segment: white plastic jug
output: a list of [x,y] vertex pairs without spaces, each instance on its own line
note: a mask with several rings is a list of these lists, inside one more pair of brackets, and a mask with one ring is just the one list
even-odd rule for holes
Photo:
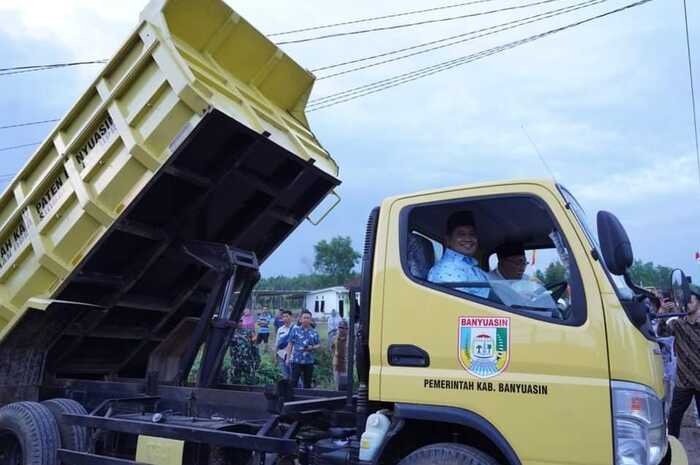
[[385,414],[380,411],[369,416],[367,419],[365,432],[361,436],[359,459],[362,461],[371,461],[376,453],[384,438],[390,426],[390,420]]

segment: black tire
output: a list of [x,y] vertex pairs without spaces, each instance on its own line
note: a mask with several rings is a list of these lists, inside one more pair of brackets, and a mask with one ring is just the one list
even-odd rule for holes
[[60,435],[57,423],[48,408],[36,402],[19,402],[0,407],[0,433],[8,443],[15,442],[17,446],[11,446],[12,451],[0,460],[2,465],[58,465],[57,453],[60,443]]
[[63,420],[63,414],[71,414],[86,415],[87,411],[81,404],[71,399],[65,399],[59,398],[45,401],[40,403],[51,411],[58,425],[60,434],[61,444],[64,449],[81,452],[88,452],[88,433],[87,428],[68,424]]
[[398,465],[499,465],[499,463],[492,457],[474,448],[460,444],[448,443],[438,443],[418,449],[407,456],[400,461]]

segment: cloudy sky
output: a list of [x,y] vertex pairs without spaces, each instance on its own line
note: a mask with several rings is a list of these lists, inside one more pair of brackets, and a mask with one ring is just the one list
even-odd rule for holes
[[[303,225],[264,266],[264,275],[309,272],[314,242],[340,234],[352,236],[356,249],[360,249],[367,213],[385,196],[425,189],[508,178],[549,176],[523,129],[523,125],[559,181],[568,186],[592,216],[599,208],[616,212],[626,226],[638,257],[689,271],[700,283],[700,266],[692,257],[700,247],[700,186],[692,136],[692,121],[681,0],[655,0],[647,4],[381,93],[309,114],[313,129],[341,167],[343,202],[321,226]],[[96,2],[91,0],[0,0],[0,67],[108,58],[134,27],[145,1]],[[283,46],[284,50],[309,69],[430,41],[576,5],[584,0],[548,0],[532,7],[408,28]],[[444,0],[340,1],[227,0],[235,10],[265,33],[464,2]],[[60,117],[93,79],[100,66],[85,67],[0,77],[0,125]],[[634,0],[607,0],[570,13],[444,49],[317,83],[314,98],[497,46],[621,7]],[[491,0],[478,4],[343,28],[338,31],[449,17],[537,2],[533,0]],[[0,131],[0,147],[42,140],[49,126]],[[0,174],[15,173],[31,153],[31,148],[0,152]],[[700,69],[700,3],[688,2],[696,69]],[[283,37],[300,39],[317,33]]]

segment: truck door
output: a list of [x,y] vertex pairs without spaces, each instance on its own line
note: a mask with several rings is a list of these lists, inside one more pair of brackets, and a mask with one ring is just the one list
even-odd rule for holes
[[[394,200],[389,217],[382,312],[380,398],[385,401],[455,407],[476,413],[494,426],[508,441],[524,464],[558,463],[610,464],[613,456],[606,338],[601,299],[591,265],[591,258],[554,188],[535,184],[514,184],[438,192]],[[449,222],[472,223],[478,244],[473,252],[463,248],[472,244],[449,241]]]

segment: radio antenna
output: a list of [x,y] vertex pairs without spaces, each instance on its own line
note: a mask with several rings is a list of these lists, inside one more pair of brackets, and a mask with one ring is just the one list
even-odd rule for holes
[[554,182],[557,183],[556,177],[544,157],[539,150],[537,146],[527,131],[525,125],[521,123],[521,128],[529,141],[538,157],[545,168]]

